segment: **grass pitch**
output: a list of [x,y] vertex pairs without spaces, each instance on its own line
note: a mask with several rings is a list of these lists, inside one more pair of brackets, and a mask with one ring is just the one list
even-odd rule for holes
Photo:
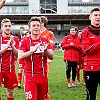
[[[54,51],[55,55],[54,60],[51,61],[51,63],[49,75],[49,89],[51,100],[86,100],[85,97],[86,99],[86,95],[85,86],[83,86],[82,71],[82,70],[80,71],[81,77],[81,84],[76,86],[76,87],[69,88],[67,87],[66,74],[66,68],[65,64],[63,60],[63,52],[61,51]],[[17,88],[14,90],[15,100],[26,100],[25,97],[23,85],[22,84],[22,88],[20,89]],[[2,84],[2,91],[1,89],[2,96],[2,100],[6,100],[6,91],[4,87],[3,86]],[[100,86],[98,86],[97,96],[97,100],[100,100]],[[18,74],[18,68],[16,64],[16,71]],[[77,81],[76,79],[76,83],[77,85]]]

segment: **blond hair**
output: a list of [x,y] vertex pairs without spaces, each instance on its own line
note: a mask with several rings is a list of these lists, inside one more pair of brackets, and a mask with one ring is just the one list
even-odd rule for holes
[[11,22],[8,18],[6,18],[1,21],[1,25],[2,27],[4,23]]

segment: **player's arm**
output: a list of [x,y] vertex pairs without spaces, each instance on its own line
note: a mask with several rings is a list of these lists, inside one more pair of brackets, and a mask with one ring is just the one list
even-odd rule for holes
[[47,38],[49,39],[51,45],[54,45],[54,33],[50,31],[50,32]]
[[17,57],[18,57],[18,49],[19,41],[20,40],[16,39],[16,45],[14,41],[14,36],[12,36],[14,35],[10,36],[10,43],[12,50],[13,54]]
[[18,59],[21,60],[26,58],[33,54],[37,49],[40,44],[41,43],[37,44],[32,48],[32,50],[25,52],[22,50],[18,50]]
[[[95,44],[95,39],[93,44],[91,41],[87,36],[87,32],[84,31],[82,34],[82,49],[84,54],[91,54],[97,52],[100,48],[100,42],[96,42]],[[92,39],[92,41],[93,41],[93,40]]]
[[49,59],[53,60],[54,58],[54,53],[52,49],[48,49],[47,48],[46,53]]
[[18,56],[18,49],[15,49],[17,48],[13,45],[11,45],[13,54],[16,56]]
[[2,0],[0,4],[0,10],[4,5],[6,0]]
[[52,60],[54,57],[54,53],[52,49],[48,48],[48,44],[44,44],[44,50],[47,55],[48,58]]
[[21,50],[18,50],[18,59],[21,60],[26,58],[33,54],[33,51],[29,51],[25,52]]
[[5,49],[0,50],[0,55],[2,55],[7,49],[8,48],[3,48]]
[[61,44],[62,49],[68,49],[72,48],[72,43],[67,43],[68,37],[69,36],[65,36],[62,41]]

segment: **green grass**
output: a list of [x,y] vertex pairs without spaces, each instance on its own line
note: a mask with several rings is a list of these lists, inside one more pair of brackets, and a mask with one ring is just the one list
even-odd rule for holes
[[49,75],[49,86],[50,90],[51,100],[85,100],[85,95],[86,95],[85,91],[85,87],[81,84],[78,86],[70,88],[67,87],[66,74],[66,66],[64,61],[63,60],[63,55],[62,51],[56,51],[55,54],[55,59],[52,61]]
[[[52,100],[85,100],[86,96],[85,86],[83,86],[82,81],[83,83],[82,76],[82,69],[81,72],[81,84],[76,86],[76,87],[69,88],[67,87],[66,74],[66,68],[65,64],[63,60],[63,52],[61,51],[54,51],[55,55],[54,59],[51,63],[49,75],[49,88],[51,99]],[[16,88],[15,91],[14,96],[15,94],[15,100],[25,100],[25,95],[23,90],[23,86],[22,84],[22,89],[20,89]],[[2,100],[7,100],[5,99],[6,97],[6,93],[4,88],[2,85]],[[97,100],[100,100],[100,86],[98,86],[97,96]],[[77,79],[76,82],[77,84]]]

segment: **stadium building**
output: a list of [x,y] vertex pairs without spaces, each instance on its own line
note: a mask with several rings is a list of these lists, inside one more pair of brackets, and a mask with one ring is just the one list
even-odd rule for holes
[[6,0],[5,6],[0,10],[0,21],[4,18],[8,18],[12,21],[13,25],[13,30],[11,31],[15,32],[13,33],[20,32],[20,27],[22,27],[24,26],[27,30],[28,28],[27,24],[29,20],[32,16],[47,16],[47,17],[49,21],[47,28],[52,30],[55,33],[62,34],[66,35],[68,32],[71,26],[75,26],[79,28],[77,29],[82,29],[90,24],[90,22],[88,18],[89,17],[89,13],[91,9],[96,7],[100,8],[100,0]]

